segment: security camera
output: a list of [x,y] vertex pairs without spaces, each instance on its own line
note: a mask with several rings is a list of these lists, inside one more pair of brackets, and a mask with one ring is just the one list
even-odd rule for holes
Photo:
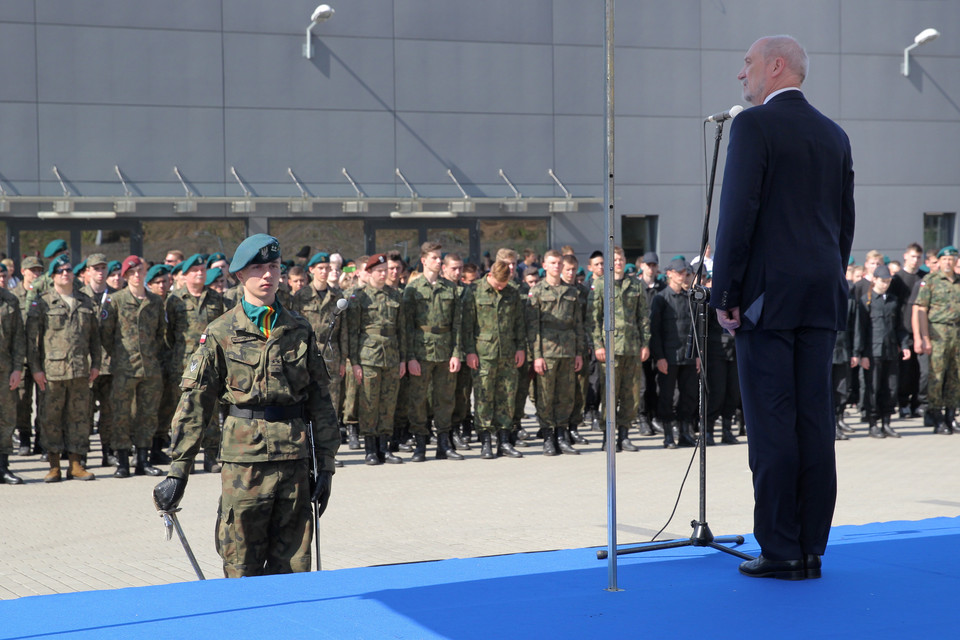
[[334,13],[334,9],[326,4],[320,4],[314,11],[311,17],[312,23],[321,23],[331,18]]

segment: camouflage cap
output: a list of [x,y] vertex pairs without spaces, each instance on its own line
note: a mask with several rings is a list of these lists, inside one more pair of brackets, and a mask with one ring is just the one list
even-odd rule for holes
[[279,242],[275,237],[265,234],[255,234],[243,240],[237,248],[229,267],[229,273],[236,273],[250,264],[265,264],[281,258],[281,252]]
[[21,264],[21,271],[29,270],[38,268],[43,269],[43,265],[42,261],[38,258],[34,256],[29,256],[24,258]]
[[88,256],[85,262],[87,266],[107,265],[108,261],[104,253],[95,253]]

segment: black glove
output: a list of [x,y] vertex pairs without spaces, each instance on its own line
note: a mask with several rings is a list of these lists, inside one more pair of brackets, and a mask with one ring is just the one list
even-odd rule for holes
[[329,471],[320,471],[315,484],[311,480],[311,502],[318,502],[318,517],[323,515],[328,503],[332,487],[332,477],[333,473]]
[[176,509],[184,494],[187,481],[185,478],[168,477],[155,486],[153,493],[154,502],[157,509],[161,511],[172,511]]

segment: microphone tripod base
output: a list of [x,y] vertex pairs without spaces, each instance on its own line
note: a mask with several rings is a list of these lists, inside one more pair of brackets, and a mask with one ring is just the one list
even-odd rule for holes
[[[707,523],[694,520],[690,522],[694,530],[690,538],[682,540],[676,540],[659,543],[644,543],[638,546],[616,549],[616,555],[623,555],[690,546],[709,547],[738,557],[745,560],[753,560],[754,557],[732,548],[722,545],[727,544],[743,544],[745,540],[743,536],[730,536],[714,537]],[[597,558],[603,560],[608,558],[607,549],[597,550]]]

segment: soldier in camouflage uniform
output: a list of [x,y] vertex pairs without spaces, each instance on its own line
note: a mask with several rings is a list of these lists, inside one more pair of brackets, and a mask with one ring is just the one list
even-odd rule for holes
[[[110,391],[113,379],[110,363],[110,357],[101,345],[101,353],[99,375],[93,382],[91,388],[90,421],[92,425],[94,413],[99,413],[97,428],[101,444],[102,455],[101,466],[116,466],[116,457],[112,454],[113,412]],[[104,306],[114,291],[106,282],[108,260],[102,252],[89,255],[86,261],[88,276],[86,284],[80,290],[93,301],[99,326]]]
[[[160,510],[175,509],[183,495],[193,461],[201,447],[202,433],[221,403],[230,407],[223,426],[220,458],[223,464],[217,527],[217,545],[226,578],[310,571],[313,528],[310,503],[317,501],[319,515],[325,510],[331,489],[335,455],[339,444],[336,420],[327,386],[327,373],[309,322],[277,303],[276,292],[279,280],[280,246],[275,238],[259,233],[244,240],[236,250],[229,272],[238,274],[244,294],[238,305],[208,325],[182,375],[182,393],[173,424],[173,462],[167,477],[154,490],[154,500]],[[314,456],[318,466],[315,486],[311,486],[310,467]]]
[[930,355],[930,367],[928,381],[928,412],[934,421],[934,433],[952,434],[954,417],[957,408],[960,404],[960,278],[954,272],[957,262],[958,250],[952,246],[942,248],[938,255],[939,269],[920,282],[913,311],[914,344],[916,352]]
[[17,389],[20,384],[24,366],[26,346],[23,322],[18,297],[4,289],[0,289],[0,484],[23,484],[23,480],[11,472],[9,466],[9,455],[13,453],[13,434],[17,420]]
[[568,433],[570,437],[571,444],[589,444],[588,440],[579,433],[579,426],[584,420],[584,406],[589,380],[589,363],[591,359],[589,344],[586,334],[587,320],[587,307],[590,289],[578,280],[577,276],[579,265],[578,260],[573,253],[562,255],[561,278],[564,283],[577,289],[578,305],[578,311],[581,317],[581,323],[584,328],[584,338],[581,356],[584,365],[575,372],[575,384],[573,406],[568,423]]
[[576,288],[563,282],[561,278],[562,259],[559,251],[552,250],[545,252],[543,264],[546,276],[529,290],[526,316],[528,349],[533,361],[533,369],[536,374],[537,391],[535,395],[537,414],[544,438],[543,453],[547,456],[558,455],[558,451],[567,454],[580,454],[570,445],[568,427],[575,399],[576,373],[582,369],[585,338]]
[[26,325],[28,359],[33,377],[39,389],[44,392],[41,431],[44,448],[47,452],[50,469],[43,482],[59,482],[61,478],[60,457],[65,450],[70,460],[68,476],[80,480],[93,480],[95,476],[82,467],[81,458],[89,451],[90,421],[90,385],[99,375],[101,348],[95,304],[88,296],[73,290],[73,275],[68,256],[64,254],[51,263],[52,287],[31,302]]
[[[170,381],[175,405],[180,377],[199,344],[200,337],[208,325],[225,313],[223,298],[219,293],[205,286],[207,267],[201,255],[195,254],[182,262],[181,270],[184,274],[184,287],[170,294],[167,302],[168,342],[172,347],[172,367]],[[203,469],[215,473],[221,471],[217,460],[221,436],[221,418],[219,410],[207,426],[203,434],[202,447],[204,454]]]
[[[24,342],[24,361],[17,402],[16,424],[20,442],[18,454],[24,456],[31,454],[31,423],[33,419],[34,403],[35,398],[39,407],[40,403],[40,393],[30,373],[29,367],[25,361],[26,354]],[[32,301],[33,283],[43,275],[43,265],[37,257],[25,257],[21,265],[22,280],[13,291],[18,300],[21,313],[22,326],[25,326],[27,313],[29,306],[28,296]],[[39,417],[38,415],[34,432],[33,454],[41,454],[41,448],[39,433]]]
[[509,285],[511,269],[507,261],[497,260],[487,275],[479,280],[464,306],[464,314],[469,317],[464,323],[463,349],[467,356],[467,365],[477,373],[474,378],[475,412],[476,427],[481,436],[481,458],[493,460],[492,441],[494,433],[498,438],[498,454],[520,459],[523,455],[513,447],[510,438],[517,388],[517,369],[524,363],[526,338],[522,303],[516,286]]
[[455,451],[451,441],[452,416],[455,400],[456,378],[461,366],[460,358],[462,314],[462,303],[454,284],[440,276],[442,261],[440,243],[426,242],[421,247],[422,276],[409,283],[403,291],[402,310],[405,317],[406,333],[401,337],[407,339],[408,409],[411,430],[417,443],[411,461],[420,462],[425,460],[426,441],[429,435],[428,409],[432,410],[433,419],[437,434],[436,458],[462,460],[463,456]]
[[178,387],[180,368],[180,362],[174,363],[175,335],[171,330],[170,308],[172,300],[170,293],[172,287],[171,268],[161,263],[150,267],[145,276],[146,288],[151,292],[160,297],[163,302],[167,329],[167,336],[160,354],[162,382],[162,390],[158,408],[158,417],[157,430],[152,439],[149,461],[151,465],[168,464],[172,461],[163,450],[169,443],[171,422],[178,395]]
[[[352,373],[354,363],[349,360],[349,347],[348,349],[346,367],[349,373],[345,376],[340,399],[339,414],[348,436],[348,448],[355,450],[360,448],[359,439],[358,408],[360,391],[358,383]],[[351,300],[354,293],[365,286],[367,281],[366,264],[371,256],[360,256],[355,266],[345,267],[349,269],[355,269],[356,279],[354,285],[343,287],[343,292],[346,299]]]
[[365,443],[366,465],[376,465],[386,462],[396,464],[403,461],[389,450],[388,441],[393,432],[394,413],[399,381],[406,371],[406,322],[401,310],[402,299],[399,292],[385,285],[387,264],[385,254],[376,254],[366,262],[367,284],[352,293],[348,310],[348,345],[353,377],[359,387],[358,410],[359,429]]
[[[455,449],[464,450],[470,450],[469,442],[473,423],[473,418],[471,410],[472,380],[473,371],[461,361],[461,366],[456,375],[456,382],[454,408],[451,417],[452,428],[451,437]],[[463,260],[457,253],[448,253],[443,257],[442,277],[454,284],[462,309],[469,294],[468,290],[472,291],[472,282],[477,278],[477,270],[475,265],[470,265],[470,272],[465,274]],[[468,321],[470,314],[462,313],[461,318],[461,350],[464,323]]]
[[[166,330],[165,311],[162,299],[145,288],[146,265],[139,256],[129,256],[122,262],[121,273],[128,286],[112,295],[103,309],[101,327],[102,344],[110,356],[114,378],[111,391],[115,424],[112,445],[116,450],[118,465],[114,476],[121,478],[129,477],[129,454],[132,446],[137,446],[136,475],[159,475],[163,473],[149,462],[149,451],[158,426],[158,407],[162,391],[161,354],[165,346]],[[136,405],[136,417],[132,414]]]
[[[641,363],[650,356],[650,321],[645,293],[637,280],[624,274],[626,261],[621,247],[615,247],[613,256],[614,276],[614,358],[615,394],[617,405],[615,409],[617,433],[616,450],[636,451],[637,447],[627,439],[630,425],[636,417],[638,401],[633,388],[633,380],[642,373]],[[605,367],[608,359],[604,341],[604,276],[593,278],[588,307],[589,333],[596,360]],[[610,410],[604,401],[604,411]]]

